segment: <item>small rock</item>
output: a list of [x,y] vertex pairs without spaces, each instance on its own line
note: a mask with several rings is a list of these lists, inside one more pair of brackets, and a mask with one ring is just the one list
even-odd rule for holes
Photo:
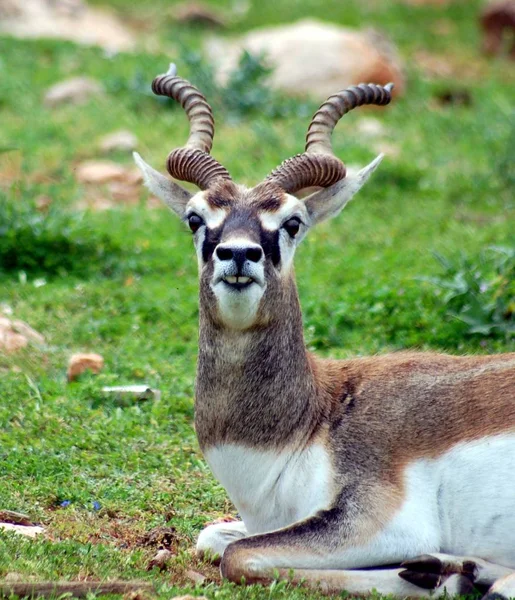
[[113,200],[120,202],[123,202],[127,204],[134,204],[138,202],[140,197],[140,187],[124,182],[114,181],[109,184],[108,188]]
[[69,361],[67,373],[67,377],[69,382],[76,380],[78,376],[79,376],[87,370],[89,370],[96,374],[100,372],[104,365],[104,360],[101,355],[93,353],[80,353],[72,356]]
[[34,538],[38,535],[44,532],[44,528],[40,526],[31,526],[17,525],[10,523],[0,523],[0,529],[7,531],[12,531],[18,534],[28,537]]
[[103,137],[100,141],[100,148],[103,152],[107,153],[115,151],[131,152],[136,148],[138,141],[136,136],[131,132],[127,130],[119,130]]
[[35,343],[40,345],[45,343],[44,337],[24,322],[19,320],[12,320],[6,317],[0,317],[0,350],[3,350],[7,353],[12,353],[26,347],[30,342]]
[[220,13],[215,11],[208,5],[201,2],[184,2],[175,6],[172,12],[172,16],[177,22],[182,23],[207,26],[212,27],[223,28],[227,26],[227,20]]
[[0,349],[3,349],[7,354],[13,353],[24,348],[28,345],[28,340],[22,335],[13,332],[9,330],[0,331]]
[[472,103],[472,97],[470,93],[467,89],[450,89],[442,91],[436,95],[437,100],[443,105],[464,106],[470,106]]
[[356,129],[357,133],[363,136],[368,138],[379,137],[385,134],[385,128],[383,124],[377,119],[369,117],[363,117],[356,123]]
[[100,45],[108,51],[129,50],[135,46],[135,36],[116,16],[103,8],[89,7],[85,0],[0,0],[0,32],[16,37],[25,38],[52,38],[72,40],[77,43]]
[[104,184],[113,181],[123,181],[127,178],[128,169],[117,163],[111,161],[89,160],[78,165],[75,175],[77,180],[81,183],[90,184]]
[[147,566],[147,571],[149,571],[156,567],[161,571],[165,570],[167,568],[167,564],[173,555],[169,550],[165,549],[160,549],[155,555],[149,562]]
[[398,158],[401,154],[401,150],[399,146],[390,142],[385,141],[376,142],[373,146],[373,150],[378,153],[382,153],[391,158]]
[[142,173],[136,168],[129,168],[112,161],[104,160],[88,160],[78,165],[75,174],[77,179],[80,183],[101,185],[113,182],[120,182],[124,184],[134,186],[139,185],[142,181]]
[[38,195],[35,199],[35,204],[36,208],[39,212],[46,213],[50,207],[52,203],[52,199],[51,197],[47,195],[41,194],[42,195]]
[[149,600],[149,596],[143,591],[138,591],[134,590],[123,595],[123,600]]
[[0,510],[0,522],[26,526],[33,526],[34,524],[28,515],[8,510]]
[[394,94],[402,95],[406,84],[402,64],[394,45],[384,36],[375,30],[353,30],[330,23],[306,19],[294,23],[251,30],[235,41],[215,37],[207,40],[204,47],[216,69],[217,80],[223,84],[237,68],[244,49],[254,55],[263,56],[265,64],[273,68],[269,81],[270,86],[295,95],[304,94],[316,95],[317,100],[363,81],[384,84],[392,81],[395,85]]
[[102,387],[102,392],[113,395],[122,401],[125,398],[133,398],[137,400],[150,400],[148,399],[160,400],[161,396],[161,390],[153,389],[146,385],[130,385],[126,386],[116,386]]
[[200,573],[193,570],[187,570],[185,574],[187,578],[195,584],[199,584],[200,585],[206,582],[207,578],[207,577]]
[[27,324],[23,321],[19,320],[12,320],[12,328],[18,333],[22,335],[30,341],[42,345],[45,343],[45,339],[43,335],[42,335]]
[[10,572],[5,575],[4,580],[6,583],[10,583],[23,582],[28,580],[31,581],[35,579],[35,578],[36,577],[16,572]]
[[75,77],[70,79],[60,82],[48,89],[45,95],[44,100],[45,105],[53,108],[62,104],[84,104],[93,96],[100,96],[104,91],[100,83],[93,79],[88,77]]

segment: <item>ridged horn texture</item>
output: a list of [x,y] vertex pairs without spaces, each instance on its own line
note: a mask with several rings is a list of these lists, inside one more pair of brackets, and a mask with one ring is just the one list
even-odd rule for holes
[[185,111],[190,123],[190,134],[186,146],[173,150],[169,155],[167,161],[167,168],[170,175],[176,179],[193,183],[203,190],[208,188],[214,180],[220,178],[231,180],[229,172],[209,154],[211,150],[214,136],[214,121],[211,108],[202,93],[192,84],[176,75],[175,65],[171,64],[167,74],[157,76],[152,83],[152,89],[155,94],[169,97],[179,102]]
[[334,155],[331,143],[331,136],[335,126],[344,114],[357,107],[364,105],[387,105],[391,100],[391,91],[394,85],[390,83],[383,87],[373,84],[361,84],[349,88],[331,96],[323,103],[313,117],[308,129],[305,152],[286,160],[266,178],[272,181],[289,193],[294,193],[304,188],[313,186],[328,187],[345,177],[346,171],[344,163]]

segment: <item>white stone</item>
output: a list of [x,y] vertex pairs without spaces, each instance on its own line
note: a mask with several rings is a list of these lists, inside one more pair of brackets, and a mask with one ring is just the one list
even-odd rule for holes
[[91,161],[86,161],[78,165],[75,175],[77,180],[81,183],[90,184],[103,184],[114,181],[125,181],[127,174],[127,169],[123,166],[112,161],[90,160]]
[[215,66],[218,80],[223,83],[237,67],[239,59],[244,49],[255,55],[263,55],[265,62],[274,68],[269,82],[274,87],[293,94],[309,94],[321,99],[346,87],[363,82],[385,84],[391,81],[395,84],[395,93],[399,94],[403,92],[405,82],[400,61],[395,50],[385,37],[374,31],[358,31],[310,19],[287,25],[252,30],[237,40],[227,40],[219,38],[210,38],[205,45],[206,53]]
[[131,50],[135,43],[134,35],[114,14],[103,9],[89,7],[84,0],[0,0],[0,31],[19,38],[53,38],[70,40],[81,44],[98,45],[110,51]]
[[83,104],[88,101],[91,97],[101,95],[104,90],[100,83],[89,77],[76,77],[59,82],[48,89],[45,95],[44,100],[45,105],[52,108],[63,104]]
[[40,526],[29,526],[19,525],[8,523],[0,523],[0,529],[7,531],[11,531],[17,534],[22,535],[29,537],[34,538],[44,532],[44,528]]
[[100,141],[100,148],[103,152],[108,153],[114,151],[132,152],[136,148],[138,141],[136,136],[131,132],[127,130],[119,130],[104,136]]

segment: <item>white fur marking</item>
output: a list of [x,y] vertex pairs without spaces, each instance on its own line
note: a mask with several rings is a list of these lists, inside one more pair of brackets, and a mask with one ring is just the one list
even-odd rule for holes
[[207,203],[206,198],[207,192],[201,191],[194,195],[188,203],[186,210],[186,213],[194,212],[203,218],[206,224],[210,228],[217,228],[222,224],[228,214],[226,210],[222,208],[213,208]]
[[301,451],[291,452],[285,451],[281,453],[251,449],[233,444],[227,444],[210,448],[206,453],[206,459],[216,477],[225,488],[242,517],[250,534],[261,533],[284,527],[314,514],[319,510],[329,507],[333,498],[333,475],[331,461],[324,447],[320,445],[313,445]]
[[246,537],[248,533],[243,522],[239,521],[232,521],[232,522],[212,524],[202,530],[198,538],[196,548],[197,553],[201,555],[208,551],[215,555],[222,557],[227,545],[239,539]]
[[238,330],[242,330],[247,329],[254,324],[266,286],[262,286],[255,282],[249,285],[245,289],[239,290],[234,290],[222,280],[215,284],[210,284],[216,298],[219,312],[222,319],[226,326]]
[[286,219],[297,215],[304,223],[308,223],[308,214],[303,202],[300,201],[295,197],[291,195],[285,194],[286,200],[277,211],[260,211],[259,218],[263,228],[272,231],[276,231]]

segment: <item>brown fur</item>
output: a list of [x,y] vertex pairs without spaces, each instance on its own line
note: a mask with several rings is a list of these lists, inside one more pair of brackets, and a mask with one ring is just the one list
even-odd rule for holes
[[220,178],[220,179],[215,180],[214,184],[210,187],[206,194],[206,201],[211,208],[227,208],[234,204],[238,197],[238,188],[232,181]]
[[223,179],[217,179],[207,192],[206,199],[209,206],[213,208],[228,208],[235,209],[243,206],[252,208],[255,215],[262,211],[277,211],[282,205],[284,201],[284,191],[276,185],[271,182],[266,181],[244,192],[232,181]]

